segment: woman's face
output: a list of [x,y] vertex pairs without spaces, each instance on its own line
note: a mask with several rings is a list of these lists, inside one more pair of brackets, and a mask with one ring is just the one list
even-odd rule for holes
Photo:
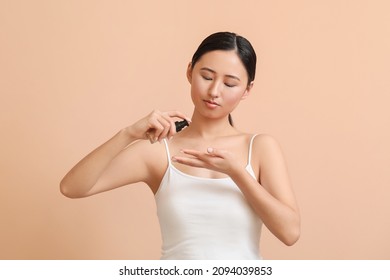
[[245,67],[234,50],[229,51],[217,50],[204,54],[196,63],[192,68],[190,64],[187,71],[187,77],[191,85],[191,96],[197,112],[206,117],[215,119],[218,118],[224,118],[231,113],[241,100],[247,97],[252,87],[253,83],[248,84],[248,76]]

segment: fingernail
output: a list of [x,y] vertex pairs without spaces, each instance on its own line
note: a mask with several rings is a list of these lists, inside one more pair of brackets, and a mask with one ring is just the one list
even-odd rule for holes
[[173,156],[171,159],[172,161],[177,162],[177,159]]
[[208,149],[207,147],[207,152],[210,153],[214,152],[213,151],[213,148],[209,147]]

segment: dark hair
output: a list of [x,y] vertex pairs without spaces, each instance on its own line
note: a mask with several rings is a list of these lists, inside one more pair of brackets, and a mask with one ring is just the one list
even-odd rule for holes
[[[248,86],[255,78],[257,56],[252,46],[249,41],[245,38],[234,33],[230,32],[218,32],[208,36],[208,37],[203,40],[194,54],[191,61],[192,69],[199,59],[206,53],[217,50],[236,50],[238,56],[242,62],[245,68],[248,75]],[[232,116],[229,113],[229,123],[233,126]]]

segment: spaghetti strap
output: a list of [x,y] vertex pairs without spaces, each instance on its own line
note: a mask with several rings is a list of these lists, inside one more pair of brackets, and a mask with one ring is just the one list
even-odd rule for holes
[[166,139],[163,139],[163,141],[165,145],[166,151],[168,162],[169,165],[171,165],[171,159],[169,149],[168,144]]
[[253,141],[254,139],[257,135],[258,134],[254,134],[251,138],[249,146],[248,159],[248,163],[246,164],[250,165],[251,164],[252,148]]

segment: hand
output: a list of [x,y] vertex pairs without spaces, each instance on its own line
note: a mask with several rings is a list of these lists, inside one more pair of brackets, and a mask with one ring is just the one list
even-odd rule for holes
[[176,129],[174,121],[175,116],[177,118],[185,119],[190,122],[191,120],[182,113],[178,111],[161,112],[157,110],[153,110],[150,114],[135,123],[129,127],[127,129],[131,135],[137,139],[149,139],[153,143],[160,141],[165,138],[169,139],[176,133]]
[[232,173],[237,171],[241,168],[235,157],[231,152],[224,150],[219,150],[212,148],[208,148],[206,152],[202,152],[196,150],[184,149],[180,151],[187,156],[173,156],[172,161],[176,162],[190,166],[209,169],[219,172],[224,173],[230,176]]

